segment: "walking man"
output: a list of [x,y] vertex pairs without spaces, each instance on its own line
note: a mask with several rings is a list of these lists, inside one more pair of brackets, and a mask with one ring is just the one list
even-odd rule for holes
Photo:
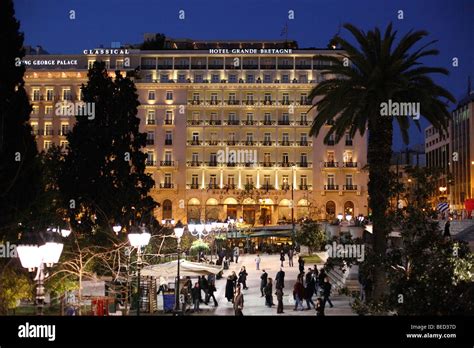
[[284,272],[281,267],[280,270],[276,275],[275,279],[276,283],[276,288],[284,289],[284,282],[285,272]]
[[277,314],[281,314],[284,313],[283,310],[283,292],[281,288],[277,288],[275,293],[277,297]]
[[290,247],[290,248],[288,252],[289,263],[289,267],[293,267],[293,260],[294,252],[293,247]]
[[240,251],[238,246],[235,246],[233,256],[234,254],[235,259],[235,263],[238,263],[238,260]]
[[244,305],[244,297],[242,293],[241,292],[240,286],[239,284],[236,288],[236,290],[234,298],[234,303],[233,307],[234,307],[235,316],[243,316],[243,312],[242,312]]
[[323,306],[325,307],[327,301],[332,309],[334,307],[329,297],[330,297],[331,290],[332,286],[329,281],[329,279],[327,276],[324,280],[323,287]]
[[261,276],[260,291],[261,289],[261,297],[265,297],[264,292],[265,287],[267,284],[268,275],[264,269],[263,272]]
[[256,270],[259,270],[259,266],[261,261],[261,259],[258,253],[257,256],[255,260],[256,266]]

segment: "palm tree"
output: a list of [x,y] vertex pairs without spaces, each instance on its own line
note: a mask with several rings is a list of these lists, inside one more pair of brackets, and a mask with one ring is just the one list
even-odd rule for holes
[[[386,248],[386,237],[391,228],[386,215],[389,204],[389,169],[392,150],[393,118],[381,115],[382,103],[396,102],[401,103],[419,103],[421,115],[440,131],[447,130],[451,114],[447,111],[447,100],[454,103],[455,99],[447,90],[436,84],[428,75],[434,73],[447,75],[448,71],[443,68],[423,66],[419,61],[422,57],[438,55],[438,50],[429,48],[435,41],[431,41],[418,48],[413,47],[429,33],[425,31],[410,31],[396,44],[397,31],[392,31],[392,23],[387,26],[383,38],[378,27],[366,33],[347,23],[344,28],[352,34],[358,43],[359,49],[337,35],[332,42],[342,49],[340,57],[330,56],[323,56],[319,59],[326,61],[327,65],[323,74],[332,74],[331,78],[319,83],[310,93],[310,100],[319,97],[313,106],[318,110],[309,135],[317,135],[329,120],[330,125],[325,141],[333,134],[337,143],[348,132],[352,137],[358,132],[362,136],[368,128],[368,163],[369,177],[368,192],[370,199],[369,206],[372,211],[374,240],[373,249],[375,256],[383,260]],[[385,286],[385,273],[381,266],[372,274],[374,286],[373,299],[380,299],[383,294]],[[408,144],[408,132],[411,117],[396,117],[404,142]],[[413,118],[415,125],[420,129],[419,121]],[[448,99],[442,103],[441,97]]]

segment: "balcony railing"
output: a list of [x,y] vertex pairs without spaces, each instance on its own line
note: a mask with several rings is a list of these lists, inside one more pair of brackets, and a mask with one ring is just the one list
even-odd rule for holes
[[148,119],[146,122],[147,125],[155,125],[156,123],[155,119]]
[[275,164],[275,162],[267,161],[263,161],[265,162],[261,162],[260,165],[263,167],[273,167]]
[[224,186],[224,189],[236,189],[237,186],[234,184],[228,184]]
[[221,125],[222,123],[222,121],[220,120],[207,120],[206,119],[205,124],[210,125]]
[[275,103],[275,101],[271,100],[267,100],[269,99],[265,100],[262,102],[264,106],[265,105],[274,105]]
[[164,182],[166,183],[160,183],[160,189],[170,189],[174,188],[174,184],[172,183],[168,183]]
[[246,142],[245,140],[245,145],[248,146],[252,146],[256,144],[256,142],[252,140],[247,140]]
[[227,162],[226,165],[228,167],[236,167],[237,165],[238,164],[234,161],[235,162]]
[[310,142],[306,141],[298,141],[295,143],[299,146],[310,146]]
[[357,190],[357,185],[343,185],[343,190],[346,191],[352,191]]
[[151,160],[147,159],[146,161],[146,165],[149,166],[154,166],[156,165],[156,161],[155,160]]
[[303,161],[302,162],[298,162],[297,164],[299,167],[303,167],[306,168],[311,167],[312,162],[311,164],[311,162]]
[[158,64],[158,69],[165,69],[170,70],[168,69],[173,69],[173,68],[172,64]]
[[286,191],[291,189],[290,185],[286,183],[283,183],[281,186],[281,190],[285,190]]
[[156,65],[146,64],[142,64],[141,67],[142,70],[154,70],[156,69]]
[[175,162],[173,161],[163,160],[165,161],[160,161],[160,166],[167,167],[171,167],[175,165]]
[[210,64],[208,65],[208,69],[224,69],[224,65],[223,63],[221,64]]
[[173,125],[173,120],[171,119],[164,119],[163,123],[165,124],[163,125]]
[[44,131],[44,135],[46,136],[50,136],[54,135],[54,130],[52,129],[47,129]]
[[288,105],[292,104],[293,101],[287,100],[289,99],[284,99],[280,101],[281,105]]
[[254,184],[252,183],[246,183],[244,186],[244,188],[246,191],[253,190],[254,188]]
[[218,162],[216,161],[208,161],[210,162],[205,162],[207,166],[212,167],[216,167],[218,166]]
[[311,69],[311,65],[309,64],[296,64],[295,67],[297,69],[303,69],[307,70]]
[[307,99],[300,99],[300,100],[299,104],[302,105],[311,105],[311,101]]
[[175,70],[188,70],[189,68],[189,64],[175,64],[174,67]]
[[293,163],[288,162],[284,161],[285,162],[281,162],[279,163],[281,167],[289,167],[293,166]]
[[265,120],[261,123],[266,126],[269,125],[267,126],[275,125],[276,123],[276,121],[269,120]]
[[208,184],[207,188],[210,189],[217,189],[220,187],[216,184],[218,183],[212,183]]
[[197,167],[201,166],[202,162],[200,161],[188,161],[187,164],[188,166],[193,167]]
[[221,103],[221,101],[219,100],[212,99],[207,101],[209,105],[220,105]]
[[343,162],[343,166],[347,168],[357,168],[358,163],[356,162]]
[[260,188],[261,190],[270,191],[268,190],[273,190],[274,188],[274,186],[270,184],[265,184],[267,183],[263,184]]
[[199,184],[197,184],[191,183],[193,184],[188,184],[188,187],[191,189],[199,189]]
[[245,100],[241,103],[244,105],[254,105],[255,103],[255,101],[253,100]]
[[290,125],[290,121],[288,120],[282,119],[284,120],[278,120],[278,125]]
[[199,140],[190,140],[192,141],[188,141],[187,144],[190,145],[196,146],[201,145],[201,141]]
[[233,119],[235,120],[228,120],[226,121],[227,125],[239,125],[240,123],[240,121],[238,120]]
[[260,69],[274,69],[276,68],[276,64],[260,64]]
[[243,120],[241,124],[244,125],[253,125],[257,123],[256,121],[250,120],[245,120],[244,122]]
[[324,185],[324,190],[331,191],[337,190],[339,189],[339,185],[336,185],[331,184],[327,185]]
[[206,141],[206,144],[210,146],[216,146],[220,144],[221,143],[217,140],[210,140]]
[[324,162],[324,167],[329,168],[334,168],[338,167],[338,162],[332,161],[327,161],[329,162]]
[[245,167],[253,167],[257,164],[253,162],[245,162],[241,164]]
[[302,184],[299,185],[299,190],[308,190],[312,187],[310,185]]
[[165,145],[172,145],[173,141],[172,143],[172,139],[165,139]]
[[278,64],[278,69],[286,69],[286,70],[290,69],[294,69],[294,68],[293,64]]
[[298,125],[303,126],[307,126],[309,125],[309,121],[308,121],[301,120],[297,122]]
[[276,143],[275,142],[275,141],[268,140],[264,140],[261,144],[264,146],[271,146]]
[[238,144],[238,141],[234,140],[227,140],[226,143],[228,145],[232,145],[234,146]]
[[206,64],[192,64],[191,67],[191,69],[200,70],[205,70],[207,69]]
[[188,120],[187,123],[188,126],[193,126],[202,125],[204,121],[202,120]]
[[227,105],[240,105],[240,100],[230,99],[228,100],[227,101]]
[[194,99],[192,100],[188,100],[188,104],[193,105],[199,105],[203,102],[202,101],[198,99]]
[[285,141],[280,141],[279,144],[281,146],[290,146],[291,144],[289,140],[283,140]]
[[251,69],[253,70],[258,69],[258,65],[256,64],[243,64],[243,69]]

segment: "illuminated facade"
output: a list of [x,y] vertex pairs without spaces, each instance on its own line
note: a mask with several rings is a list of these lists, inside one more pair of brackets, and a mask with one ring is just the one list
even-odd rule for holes
[[[26,77],[27,88],[33,107],[31,121],[40,150],[46,149],[54,143],[66,146],[65,134],[73,128],[73,117],[55,115],[55,103],[62,100],[77,101],[80,97],[80,85],[87,81],[87,68],[96,60],[104,60],[111,71],[140,67],[140,79],[135,79],[140,101],[139,114],[142,131],[147,133],[148,170],[157,183],[151,195],[161,205],[156,211],[157,219],[208,220],[242,217],[246,222],[258,225],[272,225],[291,221],[291,207],[294,203],[294,218],[332,219],[339,213],[367,215],[367,173],[361,169],[366,165],[367,146],[365,136],[351,139],[348,135],[338,143],[331,140],[324,144],[325,129],[315,138],[308,137],[315,110],[309,111],[311,102],[307,97],[312,87],[323,79],[321,72],[324,67],[316,55],[337,53],[332,50],[319,50],[277,49],[285,43],[241,42],[238,47],[250,47],[254,51],[215,50],[223,45],[215,42],[198,44],[196,49],[173,49],[156,51],[124,50],[103,52],[89,49],[81,55],[68,56],[34,55],[24,57],[28,63]],[[49,60],[56,61],[56,65],[45,65]]]

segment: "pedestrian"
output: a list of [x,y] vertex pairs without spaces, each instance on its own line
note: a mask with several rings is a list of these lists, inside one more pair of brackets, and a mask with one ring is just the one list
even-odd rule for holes
[[281,314],[284,313],[283,310],[283,291],[281,288],[277,288],[275,293],[277,297],[277,314]]
[[182,312],[185,313],[187,309],[187,306],[189,302],[189,291],[187,286],[186,283],[180,291],[181,298],[180,301],[182,301]]
[[265,302],[266,306],[270,307],[270,308],[274,305],[273,300],[273,296],[272,290],[273,292],[273,287],[272,278],[268,278],[268,280],[267,285],[266,285],[264,290],[265,296]]
[[234,291],[234,283],[233,279],[231,275],[230,274],[227,278],[225,292],[225,296],[229,302],[233,301]]
[[300,274],[301,273],[305,272],[304,271],[305,262],[303,258],[300,256],[298,260]]
[[314,309],[315,305],[312,299],[312,297],[314,293],[314,286],[312,282],[309,282],[304,289],[304,298],[306,302],[307,306],[307,310],[311,309],[311,304]]
[[289,263],[289,267],[293,267],[293,262],[294,252],[293,247],[290,247],[288,253]]
[[316,305],[315,308],[316,312],[316,316],[325,316],[324,309],[324,305],[323,301],[319,296],[316,301]]
[[314,268],[312,276],[313,280],[314,288],[314,292],[317,296],[318,295],[319,283],[318,276],[318,272],[317,265],[315,265]]
[[307,286],[308,286],[309,283],[311,283],[312,277],[312,273],[313,273],[311,268],[309,268],[307,273],[306,274],[304,280],[305,278],[305,282],[304,285]]
[[449,238],[451,237],[450,230],[450,219],[448,219],[445,224],[444,228],[444,232],[443,236]]
[[207,306],[209,298],[208,297],[208,289],[209,285],[208,281],[204,275],[202,277],[201,275],[199,286],[200,284],[200,288],[204,294],[204,302]]
[[318,285],[320,289],[321,295],[322,295],[323,290],[324,280],[327,276],[324,268],[322,268],[318,276]]
[[294,312],[295,311],[297,311],[297,309],[300,305],[302,311],[303,310],[304,310],[303,304],[304,290],[303,284],[301,282],[299,278],[295,283],[293,291],[293,295],[295,302]]
[[238,246],[235,246],[234,251],[235,263],[238,263],[238,260],[240,251]]
[[280,288],[283,289],[284,287],[284,282],[285,272],[280,267],[280,271],[277,273],[275,278],[276,282],[276,288]]
[[235,272],[236,271],[232,271],[231,277],[233,284],[233,289],[235,289],[235,286],[236,288],[238,278]]
[[256,266],[256,270],[259,270],[259,267],[261,259],[258,253],[257,256],[255,260]]
[[280,255],[281,267],[284,267],[285,256],[283,255],[285,255],[283,250],[281,250]]
[[214,306],[217,307],[218,305],[218,303],[216,299],[214,294],[216,291],[215,283],[214,281],[210,283],[208,289],[208,303],[212,298],[214,302]]
[[261,297],[264,297],[264,291],[265,287],[267,284],[268,275],[266,271],[263,268],[263,272],[260,278],[261,279],[260,286],[261,293]]
[[197,281],[194,286],[194,288],[192,288],[192,300],[194,304],[194,312],[200,312],[199,303],[200,305],[201,297],[201,291],[199,287],[199,283]]
[[248,290],[248,288],[246,285],[246,281],[248,273],[247,274],[245,266],[242,266],[241,271],[240,269],[238,280],[238,284],[242,284],[243,288],[243,290]]
[[223,266],[224,270],[228,270],[229,268],[229,260],[227,256],[226,255],[223,262],[224,268]]
[[233,309],[234,307],[235,316],[243,316],[244,301],[244,297],[242,293],[241,292],[240,286],[237,286],[234,298],[234,302]]
[[334,307],[330,299],[330,295],[332,286],[329,281],[329,279],[327,276],[324,280],[323,287],[323,303],[325,307],[326,303],[327,301],[332,309]]

